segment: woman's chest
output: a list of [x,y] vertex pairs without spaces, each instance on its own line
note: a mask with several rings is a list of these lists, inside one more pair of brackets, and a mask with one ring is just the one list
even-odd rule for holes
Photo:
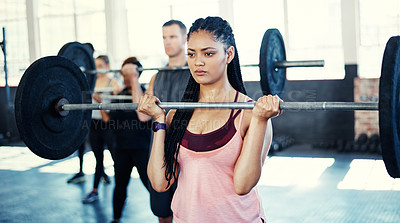
[[102,88],[109,87],[110,83],[110,79],[106,77],[99,77],[101,78],[97,78],[95,86],[95,88]]
[[230,116],[231,110],[223,109],[225,110],[207,109],[198,109],[193,113],[192,117],[189,122],[187,128],[188,131],[194,134],[205,134],[210,133],[221,128],[225,126],[229,120]]

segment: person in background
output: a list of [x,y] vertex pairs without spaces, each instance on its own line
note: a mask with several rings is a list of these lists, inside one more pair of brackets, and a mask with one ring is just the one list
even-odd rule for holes
[[[94,182],[93,189],[86,196],[82,201],[84,203],[91,203],[98,200],[98,188],[101,178],[105,184],[109,184],[110,180],[104,171],[104,149],[106,145],[112,156],[112,158],[114,153],[115,141],[112,131],[109,126],[109,120],[108,111],[104,110],[92,110],[92,120],[90,129],[89,134],[89,138],[90,144],[96,160],[96,164],[94,178]],[[115,92],[120,89],[118,82],[114,79],[109,78],[106,73],[97,73],[95,88],[95,93],[93,95],[94,103],[107,103],[107,101],[102,100],[101,95],[96,90],[97,89],[110,88],[115,89]],[[110,69],[109,58],[105,55],[99,55],[95,60],[96,65],[96,69],[100,70],[105,69]]]
[[[110,112],[110,125],[112,126],[114,134],[116,138],[116,145],[114,155],[115,185],[113,196],[113,214],[114,218],[113,222],[119,222],[121,217],[127,196],[127,189],[130,179],[133,167],[136,167],[143,185],[149,190],[149,181],[147,175],[147,166],[150,150],[149,152],[151,137],[151,121],[141,122],[138,117],[136,111],[116,110]],[[133,95],[131,84],[136,83],[141,73],[136,69],[142,67],[142,66],[136,57],[130,57],[123,61],[122,67],[128,64],[133,66],[134,70],[125,73],[123,68],[121,74],[123,76],[125,87],[118,95]],[[131,103],[131,100],[116,100],[112,102],[125,103]],[[141,96],[145,90],[144,86],[141,84]]]
[[[148,88],[145,93],[147,95],[153,95],[163,101],[174,102],[179,102],[184,94],[186,86],[191,75],[189,69],[185,70],[161,70],[151,78]],[[164,23],[162,27],[162,35],[164,46],[164,50],[168,58],[168,62],[167,67],[176,67],[187,66],[186,54],[185,50],[186,42],[186,34],[187,30],[185,25],[180,20],[171,20]],[[159,217],[159,222],[172,223],[172,211],[170,207],[176,184],[174,184],[169,190],[161,193],[156,192],[150,185],[151,197],[151,207],[154,214]],[[135,81],[131,83],[132,89],[132,103],[138,103],[141,95],[143,95],[141,87],[137,79],[132,79]],[[134,68],[133,65],[128,64],[122,67],[124,73],[134,72]],[[139,120],[145,122],[151,119],[151,117],[143,113],[138,113]]]

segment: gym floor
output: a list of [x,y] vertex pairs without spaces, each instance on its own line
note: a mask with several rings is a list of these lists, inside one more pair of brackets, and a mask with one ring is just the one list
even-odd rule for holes
[[[390,178],[386,172],[384,165],[380,156],[375,154],[363,154],[341,153],[331,150],[320,150],[313,148],[309,145],[294,145],[269,157],[266,161],[261,179],[258,187],[263,200],[264,208],[269,222],[275,223],[308,222],[374,222],[400,222],[400,180]],[[36,156],[23,145],[0,146],[0,176],[1,180],[0,195],[0,223],[50,222],[100,223],[112,221],[112,206],[113,182],[108,185],[101,184],[99,190],[100,200],[92,204],[82,204],[81,200],[92,187],[95,161],[93,155],[90,151],[85,154],[84,163],[84,171],[86,175],[86,182],[79,184],[66,184],[66,180],[78,171],[78,159],[75,154],[65,159],[56,161],[45,160]],[[158,222],[150,210],[148,193],[134,171],[128,190],[128,198],[121,222]],[[105,159],[106,173],[113,176],[112,159],[106,150]]]

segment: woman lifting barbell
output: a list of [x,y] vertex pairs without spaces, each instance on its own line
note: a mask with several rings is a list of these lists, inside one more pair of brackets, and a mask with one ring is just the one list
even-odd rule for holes
[[[280,100],[278,96],[264,96],[258,100],[253,110],[230,110],[226,109],[204,110],[197,109],[191,110],[171,110],[165,117],[165,112],[155,104],[161,102],[154,96],[145,95],[140,100],[138,110],[153,117],[155,121],[153,128],[155,132],[148,168],[148,175],[154,189],[161,192],[167,190],[174,181],[178,179],[178,186],[171,204],[175,222],[261,222],[265,220],[264,212],[257,190],[256,185],[261,175],[261,170],[272,139],[272,125],[270,119],[279,114],[279,104]],[[228,22],[218,17],[208,17],[194,22],[188,33],[188,64],[192,75],[182,99],[183,102],[214,102],[251,101],[244,89],[236,46],[232,30]]]

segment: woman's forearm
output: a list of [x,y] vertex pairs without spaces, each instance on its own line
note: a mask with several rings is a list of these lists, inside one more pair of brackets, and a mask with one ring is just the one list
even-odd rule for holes
[[104,110],[100,110],[101,116],[103,122],[109,122],[110,118],[110,115]]
[[[154,190],[161,192],[166,191],[167,189],[168,182],[165,177],[164,154],[164,145],[166,134],[166,129],[160,129],[154,133],[152,148],[150,156],[147,170],[149,179]],[[165,117],[155,121],[162,123],[165,123]]]

